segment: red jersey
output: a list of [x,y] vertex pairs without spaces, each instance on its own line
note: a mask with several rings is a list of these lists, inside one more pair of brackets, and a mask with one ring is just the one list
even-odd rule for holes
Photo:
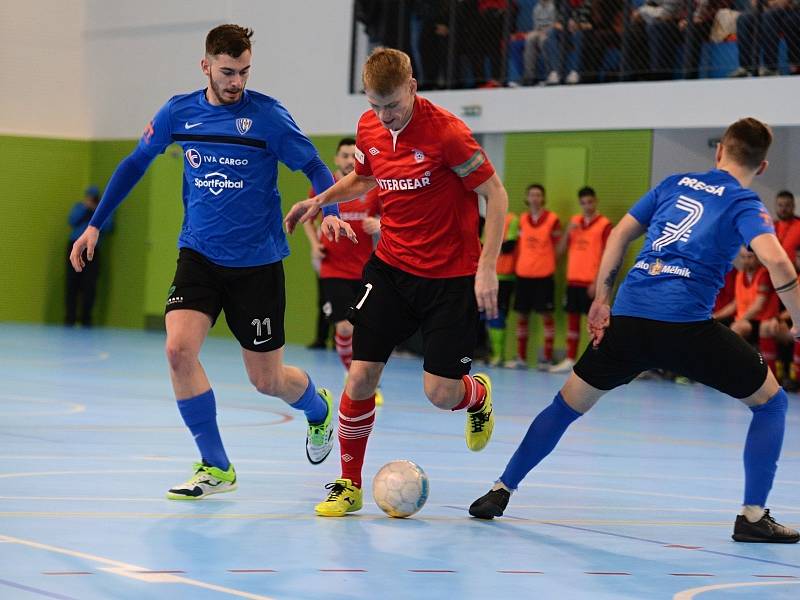
[[776,317],[779,313],[779,299],[773,288],[767,269],[760,266],[754,273],[748,274],[743,271],[737,272],[735,286],[736,308],[736,319],[741,319],[758,296],[766,296],[766,300],[760,312],[752,318],[756,320],[761,321]]
[[[380,214],[380,203],[376,188],[360,197],[346,202],[339,202],[340,218],[350,224],[358,240],[358,244],[353,244],[342,237],[339,242],[328,240],[326,236],[321,236],[320,241],[323,246],[325,254],[320,265],[320,278],[338,278],[354,280],[361,280],[364,266],[373,252],[374,246],[372,236],[366,233],[363,228],[363,220],[367,217],[374,217]],[[312,187],[309,193],[309,197],[313,197],[315,193]],[[337,182],[341,177],[334,175]]]
[[493,167],[465,124],[458,118],[424,98],[416,96],[411,120],[399,133],[387,130],[371,110],[363,114],[358,124],[355,171],[359,176],[375,177],[382,210],[380,238],[375,256],[394,267],[417,276],[429,278],[446,278],[475,275],[480,254],[478,201],[477,194],[472,190],[488,180],[494,173]]
[[774,223],[777,237],[793,264],[796,260],[796,253],[800,245],[800,218],[793,216],[789,219],[785,220],[776,220]]

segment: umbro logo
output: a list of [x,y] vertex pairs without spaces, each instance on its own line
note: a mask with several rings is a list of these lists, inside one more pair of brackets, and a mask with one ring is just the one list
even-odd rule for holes
[[341,459],[346,463],[348,463],[353,460],[353,457],[352,456],[348,454],[345,454],[341,456]]
[[378,149],[374,147],[370,147],[368,151],[373,156],[375,156],[380,153]]
[[473,360],[469,357],[464,357],[459,361],[463,364],[466,364],[472,361]]
[[202,122],[194,123],[190,124],[187,120],[187,122],[185,122],[184,127],[187,131],[194,128],[203,124]]

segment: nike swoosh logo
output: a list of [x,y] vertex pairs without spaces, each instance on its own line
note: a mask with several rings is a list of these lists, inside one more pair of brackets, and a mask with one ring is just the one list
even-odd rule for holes
[[186,130],[188,130],[203,124],[202,122],[195,123],[191,124],[189,122],[185,122],[185,124],[184,126]]
[[253,342],[254,345],[260,345],[269,341],[273,338],[271,337],[268,338],[264,340],[260,340],[254,339]]

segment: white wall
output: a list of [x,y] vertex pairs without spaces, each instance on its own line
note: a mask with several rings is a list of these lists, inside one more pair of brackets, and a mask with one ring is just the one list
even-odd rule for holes
[[88,97],[84,52],[85,0],[27,0],[23,2],[4,0],[0,4],[0,76],[2,91],[0,95],[0,134],[10,134],[73,138],[87,138],[90,132]]
[[[684,130],[656,130],[653,137],[652,184],[654,185],[670,174],[683,171],[699,171],[714,168],[714,148],[709,147],[708,140],[719,140],[725,128],[715,128]],[[774,129],[774,140],[768,156],[770,164],[766,172],[754,180],[752,189],[758,193],[768,208],[774,213],[774,199],[777,192],[783,189],[789,189],[800,199],[800,174],[797,169],[800,164],[800,127],[778,127]]]

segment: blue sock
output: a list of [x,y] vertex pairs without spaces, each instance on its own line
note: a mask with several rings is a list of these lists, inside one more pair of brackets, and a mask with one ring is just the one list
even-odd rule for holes
[[224,449],[216,420],[216,406],[213,390],[209,389],[208,391],[194,397],[177,401],[178,408],[185,423],[192,433],[203,460],[212,466],[225,470],[229,469],[230,463]]
[[753,414],[747,436],[744,450],[745,486],[744,504],[764,507],[772,486],[782,445],[788,401],[785,391],[781,387],[778,392],[762,405],[750,408]]
[[308,374],[308,386],[299,399],[294,403],[289,405],[294,409],[304,411],[307,419],[309,423],[320,423],[324,421],[327,415],[328,409],[327,404],[317,392],[316,387]]
[[525,436],[509,462],[500,478],[503,484],[512,490],[516,489],[519,484],[528,473],[532,469],[553,450],[568,426],[582,414],[568,406],[559,391],[549,406],[539,413],[530,426]]

